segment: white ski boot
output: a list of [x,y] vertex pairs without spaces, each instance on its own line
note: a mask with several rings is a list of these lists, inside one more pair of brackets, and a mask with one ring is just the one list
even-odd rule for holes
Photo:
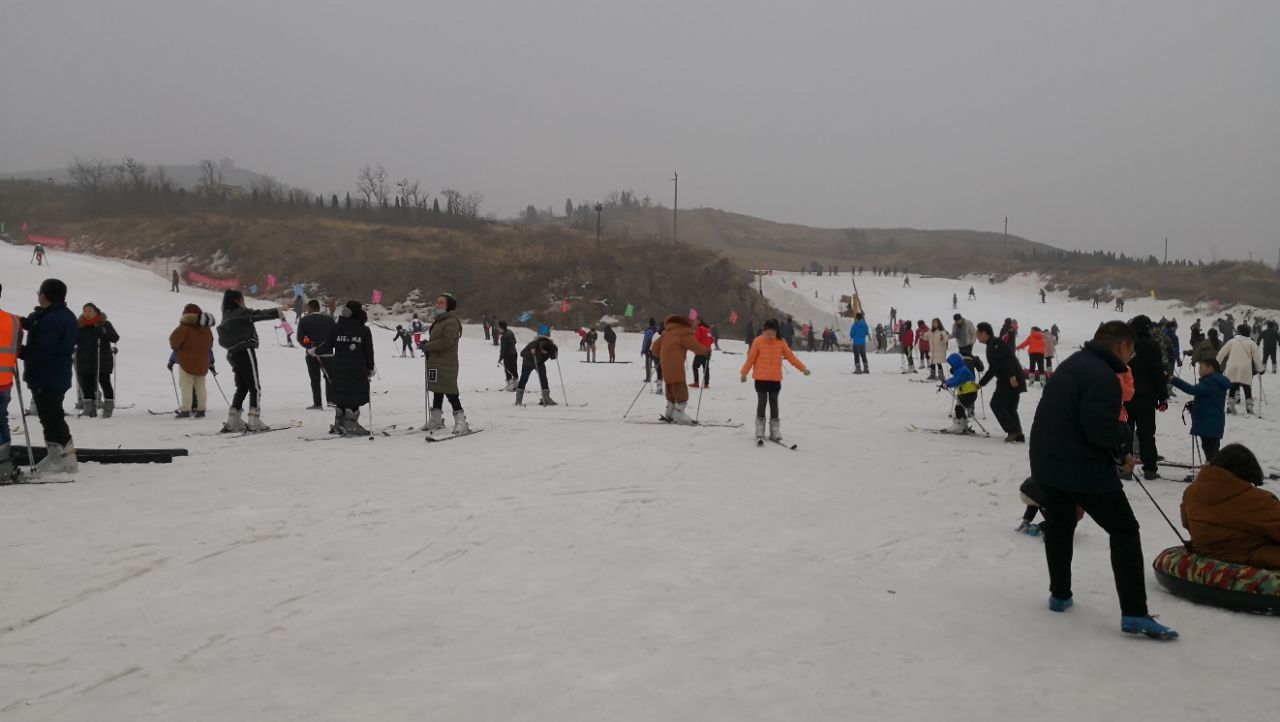
[[665,411],[660,416],[661,419],[665,421],[669,421],[673,420],[675,406],[675,402],[668,401]]
[[758,442],[762,442],[765,437],[765,427],[766,423],[763,417],[756,418],[755,427],[755,437]]
[[685,410],[687,403],[675,403],[671,411],[671,421],[677,424],[684,425],[694,425],[693,419],[686,414]]
[[1245,402],[1246,410],[1246,414],[1254,414],[1255,412],[1254,399],[1246,399]]
[[114,411],[114,400],[110,399],[105,399],[102,403],[102,419],[111,419]]
[[242,410],[231,407],[228,412],[228,416],[227,420],[224,424],[222,430],[225,433],[237,433],[246,431],[246,425],[242,418]]
[[431,408],[429,419],[423,430],[430,432],[442,429],[446,426],[443,420],[443,409]]
[[515,405],[519,406],[523,406],[523,398],[525,393],[525,389],[516,389]]
[[963,434],[969,431],[968,421],[967,418],[953,418],[953,423],[943,432],[949,434]]
[[260,416],[260,409],[252,406],[248,411],[247,417],[245,421],[246,430],[252,432],[268,431],[271,428],[262,422]]
[[1237,414],[1237,400],[1233,397],[1228,397],[1226,408],[1226,413],[1233,415]]
[[452,433],[455,435],[465,434],[470,432],[470,428],[466,419],[465,411],[461,410],[453,412],[454,422]]
[[776,442],[782,442],[782,436],[780,419],[776,418],[771,418],[769,421],[769,440]]
[[78,464],[74,442],[70,440],[66,445],[47,443],[47,453],[44,459],[37,463],[35,470],[37,474],[52,473],[75,473],[78,469]]
[[504,390],[508,392],[516,391],[517,383],[517,379],[509,379],[506,384]]

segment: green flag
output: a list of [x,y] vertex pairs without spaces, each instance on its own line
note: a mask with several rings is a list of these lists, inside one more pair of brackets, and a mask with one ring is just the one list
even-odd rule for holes
[[634,314],[634,306],[631,304],[627,304],[624,313],[624,317],[632,317]]

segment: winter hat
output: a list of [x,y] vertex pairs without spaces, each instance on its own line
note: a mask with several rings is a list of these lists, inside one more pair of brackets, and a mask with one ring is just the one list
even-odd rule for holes
[[441,294],[446,300],[446,311],[454,311],[457,307],[457,301],[453,295],[447,292]]
[[184,315],[193,314],[201,314],[202,310],[197,304],[189,303],[184,306],[182,314]]

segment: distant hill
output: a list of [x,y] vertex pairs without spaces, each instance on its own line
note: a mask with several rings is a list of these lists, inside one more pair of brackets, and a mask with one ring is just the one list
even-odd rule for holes
[[[239,186],[249,191],[255,184],[268,177],[264,174],[238,167],[231,159],[224,158],[216,162],[217,168],[222,177],[222,184],[229,186]],[[175,187],[191,190],[197,186],[200,180],[200,168],[198,163],[183,165],[148,165],[148,170],[162,169],[165,175]],[[23,180],[46,181],[52,179],[53,183],[66,185],[73,182],[66,166],[58,168],[13,172],[0,172],[0,180]]]

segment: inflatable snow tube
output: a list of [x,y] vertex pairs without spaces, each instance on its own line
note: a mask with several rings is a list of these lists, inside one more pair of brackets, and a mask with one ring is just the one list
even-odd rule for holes
[[1280,615],[1280,571],[1268,570],[1246,565],[1228,563],[1189,553],[1182,545],[1163,550],[1155,559],[1153,566],[1158,582],[1170,592],[1195,603],[1215,606],[1231,610],[1263,614]]

